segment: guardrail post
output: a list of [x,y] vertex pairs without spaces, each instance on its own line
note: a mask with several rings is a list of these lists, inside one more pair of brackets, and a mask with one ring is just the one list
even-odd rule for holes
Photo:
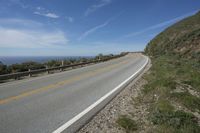
[[31,72],[31,69],[27,70],[29,71],[29,77],[31,77],[32,76],[30,72]]
[[64,66],[64,61],[62,59],[62,66]]
[[[48,73],[49,75],[49,70],[47,70],[47,75]],[[46,67],[45,65],[46,69],[48,69],[48,68],[47,64]]]
[[14,79],[17,80],[20,78],[17,76],[16,75]]
[[[64,61],[62,59],[61,64],[62,67],[64,66]],[[63,71],[63,68],[62,69],[61,67],[60,71]]]

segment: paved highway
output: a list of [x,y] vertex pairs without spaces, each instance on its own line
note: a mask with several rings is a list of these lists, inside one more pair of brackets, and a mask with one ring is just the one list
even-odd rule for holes
[[27,79],[8,83],[0,84],[0,133],[47,133],[54,131],[84,110],[105,95],[140,69],[145,63],[147,59],[143,56],[139,54],[129,54],[125,56],[120,58],[105,62],[85,67],[63,72],[44,76]]

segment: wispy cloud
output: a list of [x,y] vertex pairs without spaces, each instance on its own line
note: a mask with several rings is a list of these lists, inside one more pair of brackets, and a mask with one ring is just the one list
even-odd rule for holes
[[12,4],[14,4],[19,6],[24,9],[29,8],[29,5],[26,5],[23,1],[19,0],[7,0]]
[[85,38],[89,35],[104,27],[106,26],[112,21],[121,15],[123,12],[121,12],[119,13],[113,17],[112,17],[106,21],[102,24],[96,26],[84,32],[78,39],[79,41]]
[[0,19],[0,38],[1,36],[0,43],[0,48],[48,48],[65,47],[68,42],[69,41],[65,34],[60,30],[56,29],[46,29],[43,24],[35,21],[30,20],[18,19]]
[[118,17],[123,13],[121,11],[119,14],[109,19],[102,24],[96,26],[84,32],[78,39],[79,41],[85,38],[89,35],[104,27],[106,26],[112,21]]
[[75,22],[74,21],[74,18],[70,16],[68,16],[64,18],[66,19],[71,23]]
[[31,29],[32,28],[45,26],[41,23],[36,21],[35,21],[27,19],[10,18],[1,18],[0,21],[0,25],[3,27],[14,27],[23,28],[27,28]]
[[0,28],[0,38],[1,36],[0,43],[0,47],[3,48],[48,48],[46,47],[51,48],[59,47],[68,43],[68,39],[65,37],[64,33],[60,31],[56,31],[48,32],[23,30],[15,29],[4,28]]
[[99,9],[105,6],[110,4],[112,1],[113,0],[97,0],[100,2],[97,4],[95,4],[91,6],[85,11],[84,16],[87,16]]
[[43,13],[36,11],[35,10],[34,14],[47,17],[57,19],[55,18],[59,18],[59,16],[57,14],[49,12],[47,13]]
[[78,39],[79,41],[91,34],[98,30],[99,29],[104,27],[108,25],[109,23],[109,21],[108,21],[104,22],[104,23],[94,27],[83,33]]
[[35,8],[39,11],[45,10],[45,8],[40,6],[39,6]]
[[55,13],[51,12],[43,7],[39,6],[35,8],[37,10],[32,13],[34,14],[47,17],[55,19],[59,18],[60,16]]
[[196,13],[198,11],[195,11],[188,13],[178,17],[172,19],[158,24],[151,26],[136,32],[130,33],[122,37],[124,38],[128,37],[132,37],[140,35],[149,31],[164,27],[168,25],[172,24],[182,19],[192,15]]

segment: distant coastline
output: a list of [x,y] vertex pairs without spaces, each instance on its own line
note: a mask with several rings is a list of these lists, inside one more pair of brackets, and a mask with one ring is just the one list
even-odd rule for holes
[[5,65],[19,64],[30,61],[41,63],[47,62],[53,60],[60,60],[71,59],[86,58],[91,58],[95,56],[0,56],[0,61]]

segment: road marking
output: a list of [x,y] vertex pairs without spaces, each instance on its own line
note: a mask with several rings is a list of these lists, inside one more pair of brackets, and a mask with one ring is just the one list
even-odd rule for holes
[[55,133],[60,133],[62,132],[66,129],[70,127],[71,125],[77,121],[86,114],[94,108],[103,101],[110,96],[120,88],[128,82],[137,75],[140,71],[144,69],[148,62],[148,57],[143,56],[146,58],[146,61],[142,67],[128,78],[112,90],[98,100],[87,108],[77,115],[64,124],[54,131],[52,132]]
[[0,105],[5,104],[11,102],[15,100],[21,99],[25,97],[31,96],[31,95],[39,93],[52,89],[56,89],[58,87],[71,83],[78,81],[82,79],[97,75],[97,74],[107,71],[112,70],[112,69],[124,64],[128,63],[128,60],[124,60],[126,61],[123,61],[117,64],[112,65],[102,68],[92,71],[88,72],[78,76],[75,76],[70,79],[69,79],[55,83],[56,84],[51,84],[47,86],[32,90],[33,91],[29,91],[19,94],[20,95],[10,97],[0,100]]

